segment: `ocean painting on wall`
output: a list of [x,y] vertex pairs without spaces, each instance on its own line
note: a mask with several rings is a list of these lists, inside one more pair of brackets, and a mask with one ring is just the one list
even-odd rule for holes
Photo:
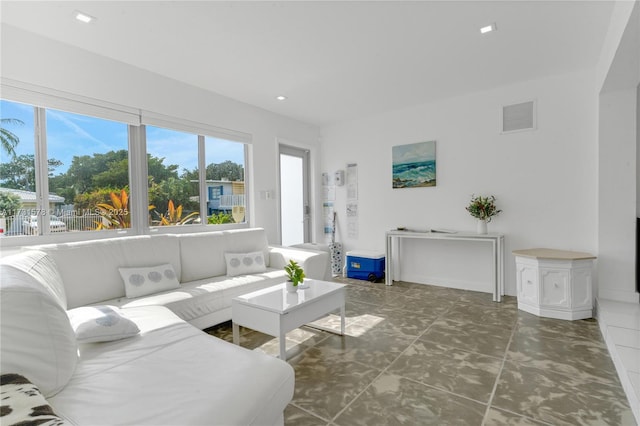
[[419,143],[395,146],[392,147],[392,174],[393,188],[402,188],[427,187],[436,186],[436,158],[435,153],[436,141],[428,141]]

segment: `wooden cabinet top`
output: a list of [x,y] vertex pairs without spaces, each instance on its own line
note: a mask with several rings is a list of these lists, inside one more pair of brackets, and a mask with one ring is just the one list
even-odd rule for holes
[[511,252],[516,256],[526,257],[538,259],[569,260],[581,260],[596,259],[596,257],[589,253],[545,248],[533,248],[531,249],[515,250]]

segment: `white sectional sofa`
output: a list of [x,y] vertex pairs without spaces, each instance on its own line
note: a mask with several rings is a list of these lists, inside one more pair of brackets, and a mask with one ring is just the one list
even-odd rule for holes
[[[216,425],[283,424],[283,409],[292,398],[295,380],[293,369],[280,359],[244,349],[208,335],[199,329],[231,319],[231,299],[238,295],[281,282],[284,278],[283,266],[290,259],[298,260],[310,278],[326,279],[330,273],[328,253],[269,246],[262,228],[192,234],[142,236],[38,246],[1,260],[0,361],[2,374],[13,373],[22,375],[38,387],[56,414],[68,423],[80,425]],[[149,286],[166,284],[173,288],[133,297],[138,292],[149,292]]]
[[[62,277],[67,297],[68,308],[97,304],[113,305],[124,308],[154,305],[166,306],[182,319],[197,327],[202,329],[231,319],[231,299],[236,296],[282,282],[284,275],[283,266],[291,259],[301,262],[308,278],[327,279],[331,276],[328,255],[318,251],[269,246],[265,231],[259,228],[199,233],[128,237],[72,243],[37,246],[31,248],[46,252],[52,257]],[[119,268],[152,266],[170,263],[181,285],[174,289],[154,293],[143,297],[127,298]],[[263,252],[265,265],[264,271],[229,276],[225,254]]]

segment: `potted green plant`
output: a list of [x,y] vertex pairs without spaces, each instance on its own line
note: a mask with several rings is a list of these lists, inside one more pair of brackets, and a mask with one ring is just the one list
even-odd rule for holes
[[471,216],[477,218],[477,234],[487,234],[487,223],[491,221],[492,218],[503,211],[497,208],[495,202],[496,198],[493,195],[485,197],[472,195],[470,203],[465,209],[471,214]]
[[284,268],[288,278],[286,285],[287,291],[292,293],[297,291],[299,284],[303,282],[305,275],[303,268],[299,264],[293,260],[290,260],[288,264]]

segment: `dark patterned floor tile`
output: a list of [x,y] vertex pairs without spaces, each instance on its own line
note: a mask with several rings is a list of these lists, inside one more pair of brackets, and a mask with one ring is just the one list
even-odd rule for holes
[[343,426],[360,425],[364,426],[381,425],[436,425],[440,426],[451,425],[462,426],[466,425],[475,426],[480,425],[486,409],[485,405],[429,387],[411,380],[392,374],[384,374],[376,379],[334,422],[338,425]]
[[516,414],[494,408],[490,408],[486,414],[483,426],[553,426],[548,423],[535,420]]
[[321,355],[326,358],[339,358],[343,361],[348,362],[358,362],[381,371],[389,366],[402,352],[406,350],[416,337],[399,334],[393,334],[376,331],[370,331],[360,336],[356,337],[348,335],[343,336],[337,335],[332,335],[315,345],[314,349],[320,351]]
[[285,426],[325,426],[331,424],[326,420],[322,419],[301,409],[297,407],[290,403],[286,408],[284,413],[285,419]]
[[327,357],[326,353],[316,348],[312,348],[289,360],[290,364],[295,368],[296,384],[293,400],[295,405],[321,418],[332,419],[358,395],[379,373],[378,369],[340,357]]
[[421,336],[420,340],[433,343],[447,345],[469,351],[500,358],[503,357],[511,336],[511,330],[507,328],[479,323],[459,321],[446,318],[440,318],[433,323],[426,333]]
[[592,382],[587,384],[583,380],[561,375],[547,369],[533,368],[520,364],[507,362],[500,376],[493,401],[492,406],[523,415],[533,419],[557,425],[635,425],[632,413],[627,403],[625,395],[621,387]]
[[390,367],[387,371],[397,375],[484,403],[488,402],[502,363],[502,359],[461,350],[449,346],[419,341],[409,347]]
[[545,338],[534,335],[516,332],[510,344],[507,354],[507,360],[518,363],[573,377],[587,383],[596,381],[611,385],[619,385],[614,366],[607,349],[599,343],[580,338],[576,339],[568,337],[562,340]]
[[495,303],[490,305],[486,304],[478,304],[461,302],[457,303],[443,314],[443,318],[451,319],[471,323],[475,323],[495,326],[510,330],[514,327],[518,318],[518,311],[509,305],[499,303]]

